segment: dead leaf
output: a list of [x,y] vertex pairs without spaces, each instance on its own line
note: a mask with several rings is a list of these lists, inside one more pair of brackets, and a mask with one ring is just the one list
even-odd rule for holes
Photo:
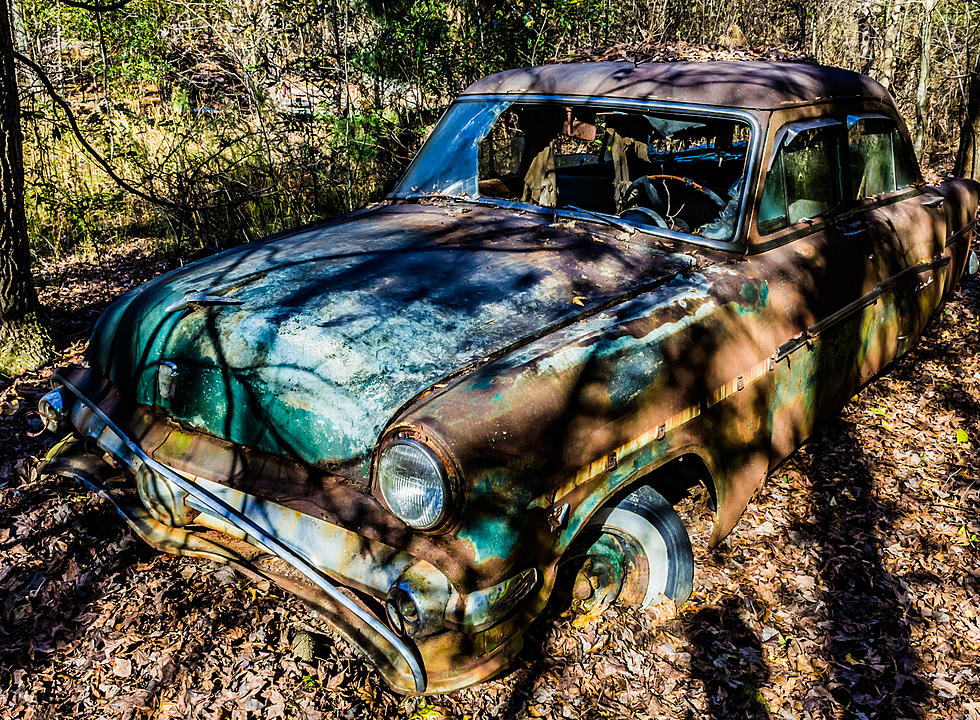
[[115,676],[122,678],[129,678],[132,674],[132,664],[130,660],[125,658],[116,658],[113,663],[112,672]]

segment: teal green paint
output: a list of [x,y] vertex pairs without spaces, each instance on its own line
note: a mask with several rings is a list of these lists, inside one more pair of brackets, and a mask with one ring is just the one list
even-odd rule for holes
[[589,516],[606,502],[607,498],[627,483],[640,477],[669,451],[671,434],[663,439],[646,445],[624,461],[604,478],[597,488],[578,506],[559,539],[557,551],[561,552],[568,546],[584,526]]
[[754,283],[746,282],[741,286],[741,296],[753,303],[758,301],[759,297],[758,288]]
[[767,283],[763,281],[744,282],[740,291],[741,296],[752,304],[749,308],[739,304],[736,305],[736,311],[739,315],[743,315],[758,312],[764,309],[767,305],[769,291]]
[[458,537],[472,545],[475,565],[499,558],[510,558],[517,548],[517,541],[520,537],[520,533],[515,532],[517,524],[507,517],[482,515],[477,524],[462,527],[458,533]]
[[[90,343],[92,364],[128,397],[149,405],[161,405],[172,417],[220,438],[313,464],[360,462],[371,453],[379,434],[401,406],[461,368],[477,364],[505,348],[519,348],[522,340],[571,320],[590,308],[569,303],[585,269],[593,265],[597,245],[587,236],[548,229],[536,218],[515,218],[509,211],[477,210],[452,220],[441,209],[397,204],[246,245],[188,265],[141,286],[110,307],[98,323]],[[641,248],[607,257],[590,303],[608,302],[662,274],[673,276],[683,264],[662,252]],[[176,363],[178,395],[166,403],[157,397],[156,381],[160,361]],[[473,398],[498,390],[497,407],[508,405],[507,392],[496,385],[497,372],[472,375]],[[183,300],[204,295],[234,302],[223,305]],[[471,242],[468,230],[476,223],[481,229],[479,242]],[[550,234],[546,249],[534,233]]]
[[478,376],[468,387],[469,390],[474,391],[478,391],[489,390],[496,382],[496,377],[489,375],[482,376]]
[[[512,467],[493,471],[478,478],[468,495],[465,515],[462,526],[458,532],[458,537],[471,544],[476,564],[499,558],[508,559],[517,551],[521,533],[517,530],[525,525],[527,519],[520,513],[537,493],[530,483],[520,478],[535,477],[537,469],[522,463]],[[499,495],[502,490],[507,493],[506,501]]]

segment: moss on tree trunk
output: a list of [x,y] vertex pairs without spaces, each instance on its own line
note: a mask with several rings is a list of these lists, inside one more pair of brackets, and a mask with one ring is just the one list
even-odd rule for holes
[[52,358],[52,341],[47,328],[36,313],[29,313],[13,321],[0,320],[0,374],[15,375],[41,367]]
[[19,103],[15,73],[9,7],[7,2],[0,2],[0,372],[10,375],[38,368],[52,357],[52,344],[50,335],[39,314],[39,305],[30,272],[31,259],[24,208],[24,177]]

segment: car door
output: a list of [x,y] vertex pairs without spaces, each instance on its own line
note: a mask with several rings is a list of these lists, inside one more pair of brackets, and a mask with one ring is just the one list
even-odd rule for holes
[[768,284],[771,325],[776,347],[773,357],[774,384],[771,405],[773,462],[783,458],[810,435],[815,425],[840,409],[870,370],[883,362],[870,338],[876,337],[881,316],[874,304],[879,277],[874,260],[876,253],[874,235],[848,215],[843,193],[846,186],[841,174],[844,124],[832,117],[785,125],[777,134],[759,202],[757,225],[766,250],[750,260]]
[[855,205],[854,226],[867,233],[873,246],[875,268],[878,275],[881,295],[878,325],[881,337],[889,346],[885,362],[905,352],[919,335],[942,299],[950,262],[944,255],[947,227],[943,196],[932,191],[922,192],[915,186],[919,179],[915,157],[907,137],[892,118],[878,114],[868,113],[847,116],[847,156],[850,199]]

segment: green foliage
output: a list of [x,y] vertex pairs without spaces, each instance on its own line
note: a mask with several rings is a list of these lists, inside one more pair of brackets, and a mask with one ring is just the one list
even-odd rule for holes
[[411,0],[393,3],[368,1],[364,4],[378,23],[377,31],[371,41],[360,51],[355,53],[351,59],[361,70],[376,77],[415,82],[425,87],[440,88],[453,78],[453,61],[456,54],[454,45],[453,28],[448,15],[449,5],[441,0]]
[[[154,82],[165,65],[165,28],[176,19],[176,5],[158,0],[133,0],[118,11],[110,13],[96,13],[62,4],[56,0],[25,0],[21,5],[21,14],[25,21],[25,30],[34,36],[53,36],[60,40],[58,49],[62,62],[72,63],[82,73],[90,77],[106,77],[114,83],[132,84]],[[103,63],[103,45],[108,65]]]
[[414,713],[410,716],[410,720],[434,720],[445,717],[445,714],[436,706],[423,699],[418,705]]

